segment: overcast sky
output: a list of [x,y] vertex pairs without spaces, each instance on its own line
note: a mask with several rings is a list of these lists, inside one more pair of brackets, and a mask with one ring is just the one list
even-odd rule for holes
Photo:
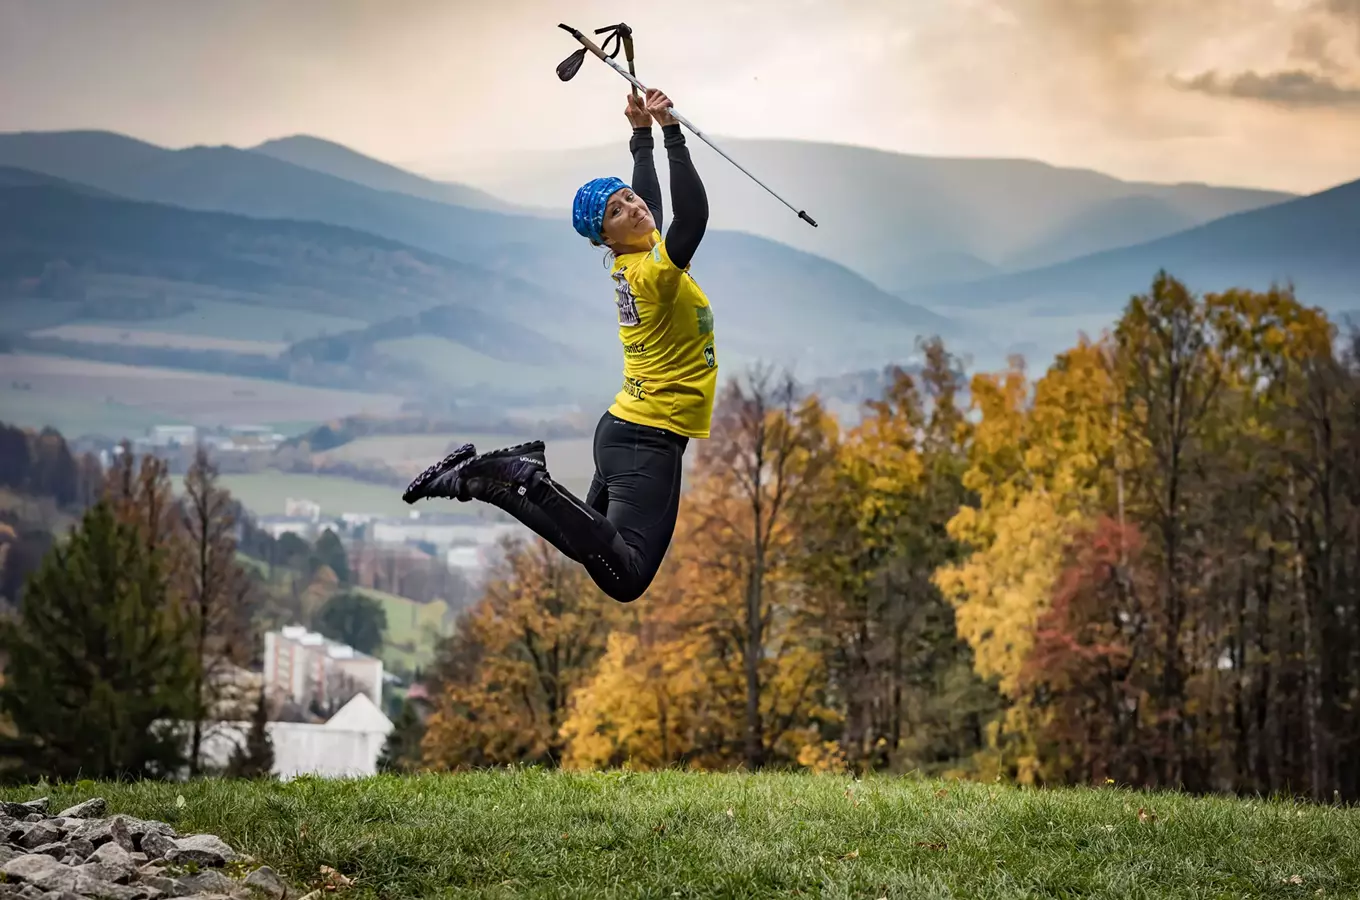
[[592,58],[570,84],[557,81],[553,67],[577,45],[555,25],[563,19],[586,32],[623,20],[635,28],[640,78],[669,92],[677,107],[710,135],[826,140],[929,155],[1026,157],[1158,181],[1191,180],[1312,191],[1360,177],[1360,0],[670,0],[628,3],[573,0],[0,0],[0,130],[110,129],[171,147],[223,143],[243,146],[300,132],[325,137],[390,161],[433,168],[463,152],[604,144],[627,130],[621,114],[628,83]]

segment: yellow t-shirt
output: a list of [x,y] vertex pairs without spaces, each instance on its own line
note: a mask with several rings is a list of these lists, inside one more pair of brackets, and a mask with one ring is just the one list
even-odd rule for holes
[[666,429],[691,438],[708,438],[717,379],[712,312],[708,299],[689,273],[672,263],[659,232],[653,231],[654,249],[617,256],[613,265],[619,333],[624,355],[624,384],[608,412],[626,421]]

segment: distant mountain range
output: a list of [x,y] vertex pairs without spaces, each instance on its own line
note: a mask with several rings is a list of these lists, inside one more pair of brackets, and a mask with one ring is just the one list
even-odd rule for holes
[[1148,289],[1151,273],[1163,267],[1198,291],[1209,292],[1235,287],[1265,289],[1272,283],[1293,283],[1304,302],[1337,311],[1360,303],[1360,180],[1261,209],[1235,214],[1155,240],[1087,255],[1072,261],[967,283],[928,287],[906,293],[908,297],[938,305],[990,311],[1042,308],[1054,315],[1073,311],[1117,313],[1130,295]]
[[[562,221],[455,205],[408,192],[440,195],[457,188],[397,177],[380,163],[366,168],[365,181],[402,181],[406,191],[380,190],[257,152],[221,147],[171,151],[108,132],[0,134],[0,163],[41,172],[124,198],[256,218],[335,225],[437,255],[458,278],[447,287],[449,299],[510,320],[572,348],[616,380],[619,361],[611,288],[600,251],[593,250]],[[750,235],[710,229],[695,260],[695,274],[713,299],[720,329],[720,358],[731,370],[758,359],[796,364],[809,376],[910,355],[917,338],[932,334],[959,337],[949,320],[881,290],[847,268],[817,256]],[[371,321],[342,292],[336,296],[334,314]],[[401,310],[370,304],[373,313],[395,315]],[[297,305],[276,291],[270,302]],[[508,298],[502,285],[517,284],[516,296]],[[303,308],[321,311],[311,298]],[[331,163],[344,156],[327,150]],[[294,141],[290,147],[317,148]]]
[[[320,139],[297,135],[250,148],[204,147],[170,150],[106,131],[0,133],[0,191],[11,214],[0,240],[0,303],[12,299],[15,284],[75,259],[105,275],[155,277],[171,307],[178,285],[208,286],[233,303],[330,314],[352,323],[343,335],[306,336],[289,352],[336,365],[389,367],[394,376],[455,357],[508,364],[481,381],[569,382],[603,392],[616,379],[619,363],[611,292],[601,255],[572,232],[564,212],[578,183],[602,172],[630,173],[626,139],[615,147],[558,154],[550,161],[512,157],[513,172],[471,171],[456,183],[432,180]],[[1292,279],[1305,302],[1343,310],[1360,306],[1360,182],[1309,196],[1199,185],[1151,185],[1026,161],[930,159],[833,145],[769,141],[724,141],[735,157],[819,219],[820,229],[809,228],[696,139],[689,143],[708,189],[714,217],[693,271],[715,304],[721,361],[729,373],[754,360],[794,364],[799,377],[811,379],[912,361],[916,339],[934,334],[986,367],[1012,350],[1045,356],[1075,339],[1075,329],[1106,323],[1164,267],[1202,292]],[[657,164],[666,188],[665,149],[658,148]],[[47,314],[22,319],[51,325]],[[196,241],[186,260],[174,255]]]
[[548,215],[549,211],[518,206],[478,189],[461,184],[431,180],[366,156],[337,143],[305,135],[300,135],[263,142],[249,149],[253,152],[379,190],[401,193],[442,203],[497,212]]
[[[1188,184],[1169,185],[1123,181],[1091,170],[1062,168],[1031,160],[924,157],[828,143],[714,138],[721,147],[768,186],[819,221],[814,230],[696,137],[687,141],[696,166],[709,191],[714,227],[742,230],[833,259],[894,293],[919,284],[965,279],[1045,265],[1170,234],[1230,214],[1280,202],[1295,196],[1283,192]],[[448,164],[457,177],[516,203],[566,210],[576,186],[600,174],[632,175],[625,133],[614,144],[579,150],[508,154]],[[665,187],[667,174],[664,151],[658,150],[658,169]]]

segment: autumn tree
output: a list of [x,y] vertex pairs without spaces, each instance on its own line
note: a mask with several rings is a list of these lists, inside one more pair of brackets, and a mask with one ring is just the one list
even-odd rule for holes
[[1132,454],[1138,457],[1131,468],[1131,499],[1157,539],[1151,549],[1161,566],[1161,687],[1157,694],[1162,736],[1160,779],[1166,785],[1181,784],[1189,734],[1196,726],[1186,706],[1186,632],[1196,601],[1194,584],[1200,581],[1204,557],[1202,507],[1190,499],[1203,490],[1215,405],[1223,385],[1223,373],[1208,310],[1179,282],[1163,272],[1158,274],[1149,293],[1133,298],[1115,331],[1118,377],[1123,394],[1124,425],[1121,431]]
[[1009,703],[1003,718],[989,725],[989,738],[997,766],[1025,782],[1041,778],[1043,765],[1034,742],[1037,715],[1019,680],[1040,618],[1047,610],[1074,532],[1088,524],[1114,494],[1118,468],[1115,446],[1116,401],[1104,347],[1085,340],[1057,358],[1044,377],[1031,384],[1019,359],[1003,374],[974,376],[971,386],[972,401],[982,417],[974,429],[962,484],[976,499],[958,509],[947,523],[947,533],[962,546],[961,554],[935,571],[934,581],[954,608],[958,632],[971,648],[976,672],[993,683]]
[[[704,582],[693,587],[710,592],[714,619],[704,626],[721,640],[730,640],[741,661],[745,719],[743,750],[745,764],[756,769],[765,763],[772,744],[789,728],[820,677],[820,662],[810,646],[811,635],[796,631],[794,568],[799,522],[830,475],[834,458],[835,422],[814,398],[802,398],[792,375],[774,376],[769,369],[755,368],[743,380],[729,381],[715,409],[712,438],[698,447],[687,506],[699,513],[693,527],[685,532],[684,553],[697,561]],[[786,708],[762,710],[768,687],[780,692]],[[790,683],[767,684],[783,661]]]
[[962,547],[948,534],[945,526],[968,496],[962,481],[971,429],[956,401],[962,385],[962,374],[940,340],[922,343],[925,365],[914,375],[899,367],[891,368],[881,397],[866,401],[863,419],[842,439],[833,484],[819,495],[805,533],[804,576],[817,604],[821,631],[828,636],[826,650],[836,709],[844,710],[843,727],[827,731],[852,767],[927,767],[955,762],[978,748],[984,726],[997,707],[993,692],[973,672],[969,648],[957,637],[953,611],[931,579],[936,568],[961,555]]
[[1136,530],[1105,516],[1075,532],[1064,553],[1064,563],[1050,603],[1036,623],[1032,646],[1020,670],[1016,686],[1044,715],[1044,727],[1036,739],[1044,778],[1059,783],[1145,783],[1156,776],[1156,758],[1139,737],[1148,697],[1156,687],[1145,677],[1149,667],[1138,665],[1139,639],[1150,622],[1147,606],[1157,602],[1154,574],[1143,563],[1143,540]]
[[433,707],[422,743],[424,764],[435,768],[452,769],[522,761],[560,765],[564,749],[561,732],[573,690],[581,684],[603,651],[607,637],[625,608],[602,595],[582,568],[539,539],[528,541],[506,540],[503,560],[486,585],[483,598],[460,617],[454,636],[444,643],[431,676]]
[[189,768],[191,777],[200,773],[202,740],[212,721],[222,713],[223,683],[229,683],[234,669],[245,664],[251,656],[253,643],[251,582],[236,557],[235,524],[228,492],[218,486],[218,473],[203,447],[198,448],[184,483],[181,519],[183,526],[182,553],[177,560],[197,664],[192,684],[196,700],[190,742]]

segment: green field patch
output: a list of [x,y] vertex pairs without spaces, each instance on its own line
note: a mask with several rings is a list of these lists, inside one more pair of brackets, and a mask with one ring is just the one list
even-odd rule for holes
[[387,618],[387,628],[380,656],[387,668],[412,672],[418,667],[425,667],[434,658],[437,642],[451,630],[446,620],[450,608],[445,600],[422,603],[403,597],[367,588],[354,588],[353,590],[382,604]]
[[536,370],[527,370],[525,366],[507,362],[483,355],[463,345],[444,338],[428,336],[418,336],[380,341],[373,346],[378,352],[421,366],[429,376],[451,386],[466,387],[515,383],[526,379],[526,375],[541,380],[543,372]]
[[[141,435],[148,425],[189,423],[207,426],[326,420],[364,412],[383,414],[400,410],[403,400],[393,395],[339,391],[266,380],[145,366],[135,366],[41,354],[0,354],[0,388],[13,392],[3,397],[22,405],[18,394],[30,392],[62,399],[49,416],[55,420],[65,412],[65,400],[74,401],[74,426],[61,429],[70,438],[96,429],[99,433]],[[94,418],[100,429],[91,428],[84,418]],[[103,415],[91,416],[101,406],[109,408]]]
[[559,388],[573,392],[609,390],[616,379],[618,364],[611,367],[607,362],[589,366],[542,367],[509,362],[484,355],[462,344],[438,336],[417,336],[380,341],[374,344],[375,349],[388,356],[421,366],[428,377],[452,389],[469,390],[484,388],[496,391],[519,391],[537,393],[550,388]]
[[65,390],[43,389],[41,382],[29,389],[22,386],[33,382],[22,374],[9,373],[7,377],[0,378],[0,421],[24,427],[39,429],[49,426],[58,430],[69,440],[80,436],[97,434],[114,438],[143,436],[151,426],[159,424],[171,425],[188,424],[187,420],[180,415],[165,414],[113,400],[102,395],[91,396]]
[[288,347],[287,343],[223,338],[211,335],[178,333],[119,326],[66,324],[33,332],[33,337],[46,337],[75,342],[98,344],[110,344],[133,347],[168,348],[215,351],[264,356],[276,356]]
[[[194,297],[194,309],[177,315],[126,323],[126,327],[137,330],[209,337],[235,341],[270,342],[290,343],[325,334],[334,334],[365,327],[367,323],[353,319],[270,304],[250,304]],[[120,323],[111,323],[105,320],[76,319],[69,324],[118,327]]]

